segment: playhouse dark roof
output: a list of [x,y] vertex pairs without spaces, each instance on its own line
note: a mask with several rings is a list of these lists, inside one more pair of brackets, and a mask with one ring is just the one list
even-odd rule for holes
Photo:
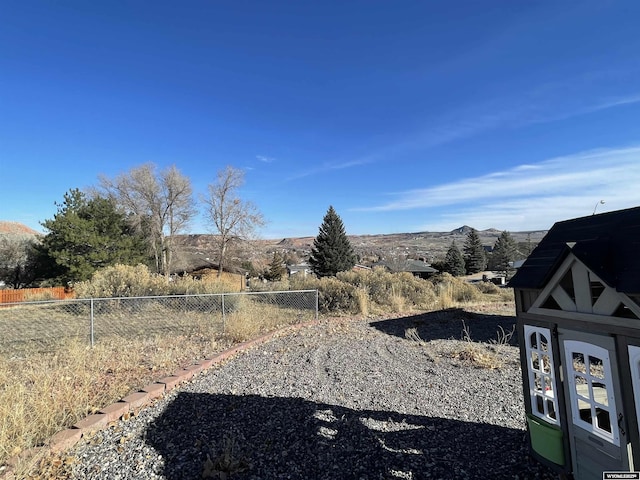
[[542,289],[570,251],[608,285],[623,293],[632,294],[640,294],[640,207],[628,209],[557,222],[534,250],[509,283],[512,288]]

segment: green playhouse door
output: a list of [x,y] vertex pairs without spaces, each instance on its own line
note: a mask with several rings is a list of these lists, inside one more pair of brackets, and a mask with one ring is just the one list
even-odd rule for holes
[[559,330],[562,349],[562,361],[565,378],[565,393],[569,418],[569,433],[573,471],[576,480],[602,480],[602,471],[628,471],[627,441],[624,422],[625,414],[622,408],[618,369],[615,360],[615,345],[612,337],[563,330]]

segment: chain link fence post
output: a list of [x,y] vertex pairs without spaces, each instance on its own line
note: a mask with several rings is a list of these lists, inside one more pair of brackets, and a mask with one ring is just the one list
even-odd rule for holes
[[223,332],[226,333],[226,325],[225,306],[225,296],[226,295],[222,294],[221,299],[222,318],[223,324]]
[[93,348],[95,344],[94,333],[94,300],[95,299],[91,298],[90,303],[90,343],[92,348]]

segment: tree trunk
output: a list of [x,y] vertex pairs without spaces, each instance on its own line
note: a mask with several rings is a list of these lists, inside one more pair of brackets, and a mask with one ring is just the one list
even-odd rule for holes
[[226,252],[226,242],[222,239],[219,257],[218,272],[218,278],[222,277],[223,266],[224,256]]

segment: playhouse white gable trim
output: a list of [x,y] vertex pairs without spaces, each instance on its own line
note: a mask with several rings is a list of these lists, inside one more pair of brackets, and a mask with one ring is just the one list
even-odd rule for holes
[[606,317],[608,320],[612,317],[640,319],[640,306],[626,295],[609,286],[571,252],[553,275],[529,310],[530,313],[547,314],[552,312],[554,316],[561,316],[567,318],[575,318],[575,313]]

